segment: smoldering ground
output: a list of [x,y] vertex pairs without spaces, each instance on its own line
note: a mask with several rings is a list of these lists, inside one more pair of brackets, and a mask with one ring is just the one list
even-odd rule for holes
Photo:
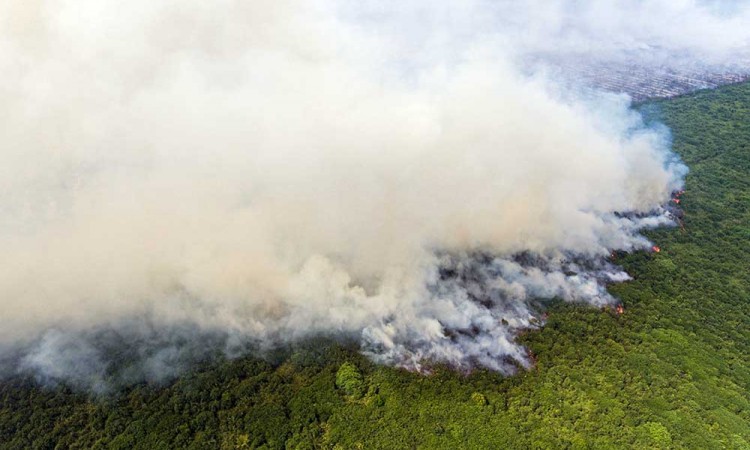
[[[557,19],[512,2],[479,2],[439,7],[419,2],[356,5],[319,1],[128,2],[80,1],[2,3],[0,115],[0,296],[3,310],[0,341],[8,372],[32,370],[43,381],[68,380],[84,388],[103,389],[114,370],[122,380],[161,380],[218,351],[231,355],[320,335],[353,337],[375,361],[418,369],[425,359],[464,367],[480,365],[507,372],[529,363],[524,349],[513,341],[516,331],[534,325],[532,300],[556,298],[600,305],[614,302],[603,286],[628,276],[605,261],[610,252],[649,248],[640,230],[672,223],[662,206],[679,187],[686,170],[670,152],[667,132],[645,125],[624,96],[603,93],[571,94],[543,75],[522,75],[517,54],[536,47],[510,22],[491,22],[502,5],[510,18],[540,29]],[[695,33],[734,32],[720,50],[737,45],[744,30],[712,25],[733,22],[747,11],[717,12],[689,2],[681,4]],[[663,33],[658,36],[659,45],[706,53],[705,47]],[[580,15],[582,30],[599,14],[618,14],[617,2],[610,9]],[[557,2],[565,11],[581,7],[577,2]],[[427,18],[410,30],[408,26],[423,10]],[[630,36],[646,41],[649,33]]]

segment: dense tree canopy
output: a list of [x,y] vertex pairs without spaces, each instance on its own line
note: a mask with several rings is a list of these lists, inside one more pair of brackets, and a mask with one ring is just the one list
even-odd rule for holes
[[685,213],[683,228],[658,229],[649,234],[662,251],[617,256],[635,280],[610,287],[626,307],[623,315],[582,305],[553,303],[545,327],[518,337],[535,354],[535,368],[509,377],[484,371],[463,374],[438,366],[427,376],[372,364],[353,348],[321,340],[270,361],[251,357],[209,362],[165,386],[136,385],[114,395],[93,398],[61,386],[46,389],[21,376],[0,382],[0,448],[114,448],[169,449],[174,448],[361,449],[552,448],[750,448],[750,83],[639,106],[648,116],[664,122],[673,130],[674,147],[691,169],[681,205]]

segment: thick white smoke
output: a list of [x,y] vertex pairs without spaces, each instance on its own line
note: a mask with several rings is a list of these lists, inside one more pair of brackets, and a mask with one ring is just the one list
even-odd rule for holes
[[[54,378],[65,377],[66,368],[100,364],[101,351],[74,337],[111,327],[144,340],[153,330],[180,327],[268,345],[321,333],[357,336],[374,359],[417,368],[423,359],[508,370],[527,361],[524,350],[513,341],[514,332],[531,324],[531,299],[554,297],[603,305],[613,301],[603,286],[627,276],[603,261],[612,250],[633,250],[650,246],[638,230],[670,223],[660,207],[680,185],[685,168],[675,162],[662,133],[645,128],[625,97],[601,94],[581,99],[560,91],[548,78],[523,76],[511,56],[549,41],[539,30],[578,29],[565,44],[593,42],[619,47],[619,40],[602,41],[606,16],[617,36],[655,42],[706,51],[696,33],[705,33],[722,45],[722,52],[747,41],[744,32],[732,29],[745,10],[720,16],[692,2],[679,2],[692,30],[689,40],[647,21],[644,29],[617,21],[621,1],[595,8],[576,3],[480,2],[443,8],[424,2],[341,5],[333,2],[271,1],[16,1],[0,3],[0,260],[0,347],[28,346],[21,363]],[[144,364],[156,373],[180,347],[171,340],[162,350],[149,353]],[[639,21],[675,2],[643,2],[628,18]]]

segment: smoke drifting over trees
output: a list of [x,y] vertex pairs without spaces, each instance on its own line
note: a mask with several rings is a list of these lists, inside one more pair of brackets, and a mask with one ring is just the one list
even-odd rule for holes
[[627,12],[633,22],[660,11],[681,16],[692,29],[683,34],[650,20],[635,28],[616,20],[623,7],[616,2],[595,9],[564,1],[536,6],[526,2],[475,3],[461,7],[439,7],[421,2],[345,5],[329,2],[273,1],[213,2],[96,1],[6,2],[1,6],[0,67],[5,77],[0,92],[0,296],[3,310],[0,343],[14,370],[33,369],[45,379],[68,379],[96,389],[113,364],[108,342],[129,342],[136,363],[125,378],[159,379],[207,347],[237,352],[249,345],[264,348],[322,333],[356,338],[377,361],[417,368],[424,359],[510,371],[529,362],[523,348],[513,341],[514,332],[532,323],[531,299],[559,298],[601,305],[613,302],[603,284],[627,278],[604,259],[613,250],[633,251],[651,246],[638,230],[671,223],[663,208],[687,170],[671,155],[666,131],[645,127],[624,96],[605,94],[572,95],[542,75],[524,75],[518,59],[553,37],[538,30],[559,30],[561,47],[608,52],[642,44],[721,59],[749,41],[738,21],[747,17],[746,9],[728,11],[689,2],[654,2]]

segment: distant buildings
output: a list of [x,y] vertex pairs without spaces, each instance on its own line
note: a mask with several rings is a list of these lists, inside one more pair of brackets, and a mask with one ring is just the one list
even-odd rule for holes
[[703,89],[750,80],[750,56],[737,57],[731,64],[708,64],[686,57],[665,56],[646,52],[642,54],[621,55],[616,58],[597,58],[590,55],[537,55],[529,60],[528,67],[533,70],[542,68],[573,83],[602,89],[613,92],[621,92],[629,94],[635,102],[651,98],[668,98]]

